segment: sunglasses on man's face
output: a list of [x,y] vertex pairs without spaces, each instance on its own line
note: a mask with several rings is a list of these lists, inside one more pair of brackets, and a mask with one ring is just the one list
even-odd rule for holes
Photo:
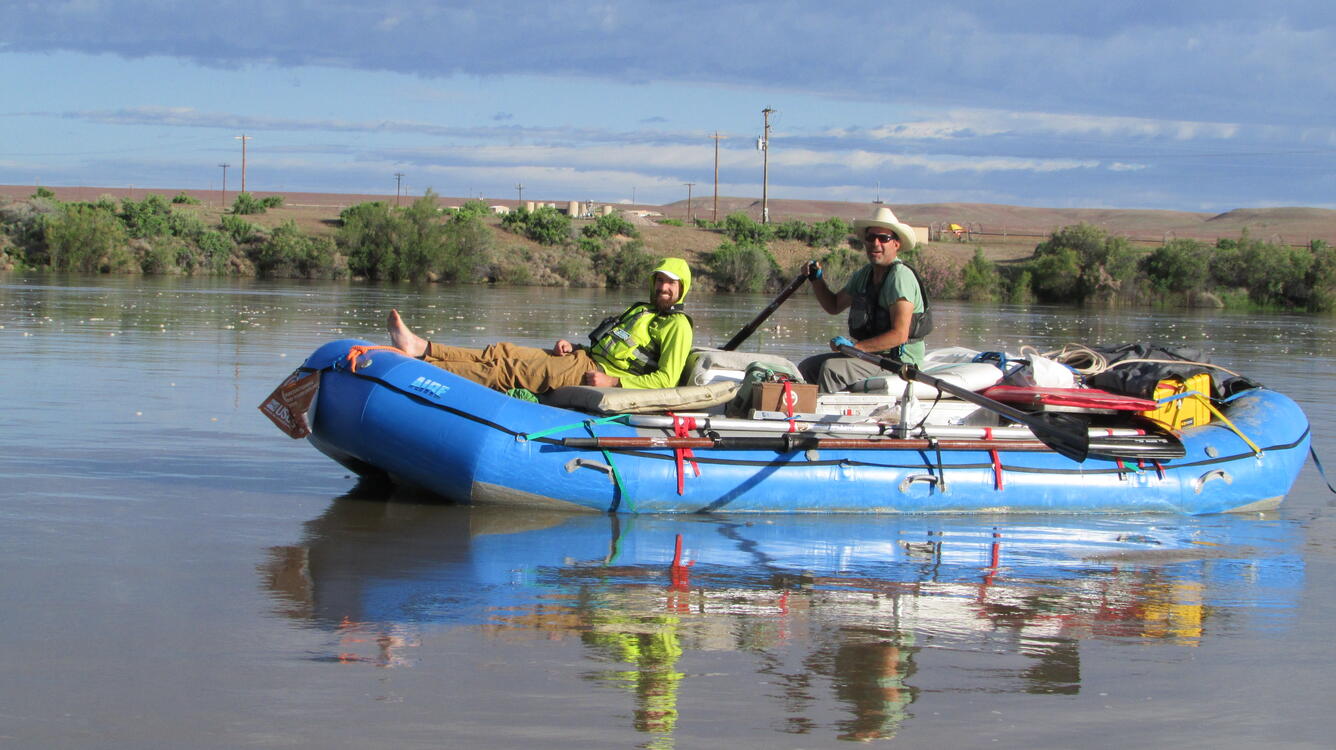
[[870,233],[865,236],[865,240],[868,242],[878,242],[884,244],[897,239],[896,235],[884,233]]

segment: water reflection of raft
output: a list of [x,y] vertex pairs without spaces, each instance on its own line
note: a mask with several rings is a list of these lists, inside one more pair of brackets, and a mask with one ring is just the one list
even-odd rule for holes
[[[879,435],[863,436],[864,446],[821,441],[840,436],[806,433],[796,438],[764,432],[728,433],[712,428],[655,426],[514,399],[393,351],[375,350],[349,361],[349,349],[367,342],[346,340],[328,343],[309,357],[304,367],[322,372],[309,438],[318,449],[362,475],[381,475],[462,503],[644,513],[742,512],[843,513],[1008,512],[1180,512],[1193,514],[1270,509],[1278,505],[1295,480],[1309,449],[1309,424],[1299,407],[1283,394],[1260,388],[1239,393],[1219,408],[1236,430],[1219,420],[1181,430],[1182,457],[1160,458],[1152,435],[1143,456],[1137,453],[1140,438],[1118,438],[1122,459],[1091,458],[1079,463],[1027,440],[954,440],[936,432],[898,440]],[[638,438],[644,445],[577,447],[576,438]]]

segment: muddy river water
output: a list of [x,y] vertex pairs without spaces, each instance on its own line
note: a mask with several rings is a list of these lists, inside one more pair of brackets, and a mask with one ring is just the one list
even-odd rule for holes
[[[1279,512],[1236,517],[652,518],[483,513],[360,486],[342,467],[274,430],[255,407],[320,342],[349,336],[381,341],[384,316],[392,306],[432,338],[473,345],[503,339],[539,345],[579,335],[634,295],[605,291],[12,275],[0,277],[0,578],[0,748],[199,748],[825,748],[865,739],[915,747],[1326,747],[1335,728],[1336,516],[1332,496],[1311,460]],[[1294,397],[1311,417],[1317,456],[1336,467],[1336,321],[1302,315],[941,305],[932,343],[992,350],[1148,340],[1202,346],[1214,360]],[[799,358],[841,330],[803,291],[784,306],[748,346]],[[697,295],[691,304],[700,343],[719,345],[767,303],[762,295]]]

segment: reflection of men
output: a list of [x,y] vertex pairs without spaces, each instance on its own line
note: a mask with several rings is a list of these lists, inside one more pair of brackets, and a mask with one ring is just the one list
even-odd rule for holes
[[665,388],[677,386],[693,341],[692,322],[680,307],[691,285],[691,274],[685,260],[668,257],[653,270],[650,302],[635,303],[620,315],[605,321],[591,336],[591,346],[587,349],[559,339],[550,351],[503,342],[479,350],[447,346],[428,341],[414,334],[393,309],[386,324],[393,344],[405,353],[497,390],[526,389],[534,393],[544,393],[563,386],[584,385],[635,388]]
[[[678,717],[677,707],[679,683],[686,676],[675,668],[683,653],[678,637],[680,619],[674,616],[638,616],[593,609],[589,617],[592,629],[581,634],[582,641],[588,645],[596,647],[606,656],[635,666],[634,670],[608,672],[603,675],[634,690],[636,701],[634,725],[636,730],[657,735],[669,741],[662,746],[671,746],[671,739]],[[661,746],[656,742],[651,747]]]
[[835,654],[833,674],[837,698],[851,704],[852,718],[841,723],[843,731],[839,739],[867,740],[892,738],[908,715],[908,707],[915,698],[914,689],[903,682],[913,673],[913,636],[909,633],[861,633],[848,629],[840,629],[841,642]]
[[[897,220],[890,208],[879,207],[873,218],[856,220],[853,229],[865,244],[868,264],[857,270],[840,291],[835,292],[827,286],[818,263],[808,263],[808,273],[815,297],[825,312],[835,315],[849,309],[849,339],[836,339],[861,351],[889,355],[909,364],[920,365],[927,351],[919,328],[924,328],[925,301],[916,274],[898,259],[898,252],[915,248],[916,241],[913,229]],[[823,393],[844,391],[850,384],[882,373],[877,365],[836,352],[809,357],[798,365],[805,381],[818,384]]]

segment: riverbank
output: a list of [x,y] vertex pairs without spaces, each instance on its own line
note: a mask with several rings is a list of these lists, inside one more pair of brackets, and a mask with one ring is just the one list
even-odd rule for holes
[[[1336,245],[1336,210],[1310,207],[1240,208],[1218,214],[1162,210],[1099,208],[1053,208],[970,203],[892,204],[901,221],[931,230],[930,247],[960,264],[970,260],[977,247],[994,263],[1029,257],[1036,245],[1062,227],[1085,223],[1147,248],[1174,239],[1197,239],[1208,243],[1245,236],[1277,245],[1306,246],[1314,239]],[[654,254],[693,257],[718,247],[718,233],[693,227],[690,219],[719,220],[738,211],[759,220],[762,202],[754,198],[722,197],[706,197],[666,204],[614,204],[616,211],[648,214],[651,218],[680,219],[686,226],[665,225],[653,220],[637,222],[647,249]],[[269,229],[291,220],[306,234],[333,236],[341,210],[360,203],[376,201],[406,206],[421,196],[270,191],[250,191],[258,198],[282,196],[284,204],[250,220]],[[183,194],[200,201],[197,207],[206,223],[216,224],[238,191],[126,187],[47,187],[60,201],[96,201],[100,196],[141,201],[151,193],[168,197]],[[833,217],[849,221],[868,215],[874,207],[869,203],[776,199],[768,201],[772,223],[794,220],[817,222]],[[770,249],[782,267],[807,254],[802,243],[773,242]],[[36,186],[0,185],[0,200],[29,198]],[[488,205],[513,209],[522,203],[516,199],[481,198]],[[462,205],[470,198],[440,196],[441,205]],[[951,223],[962,227],[960,237],[949,231]],[[486,223],[499,232],[498,218]]]
[[[808,258],[821,259],[836,282],[864,262],[859,248],[849,245],[852,221],[869,213],[872,205],[774,201],[768,225],[752,217],[756,202],[720,199],[721,222],[703,217],[692,204],[675,217],[679,204],[651,208],[569,203],[569,210],[442,197],[277,194],[193,195],[188,191],[118,195],[93,188],[37,189],[33,195],[0,200],[0,270],[43,269],[90,272],[429,281],[534,286],[599,287],[639,286],[656,257],[683,256],[698,272],[699,287],[730,291],[763,291],[786,283]],[[1181,212],[1059,210],[950,204],[956,215],[985,215],[1022,224],[935,221],[946,206],[896,206],[902,219],[916,228],[920,246],[903,251],[930,298],[1078,304],[1192,306],[1325,311],[1336,309],[1336,247],[1313,234],[1336,227],[1336,212],[1308,208],[1237,211],[1212,217]],[[1040,221],[1075,221],[1040,232]],[[1218,234],[1212,243],[1202,236],[1208,226]]]

